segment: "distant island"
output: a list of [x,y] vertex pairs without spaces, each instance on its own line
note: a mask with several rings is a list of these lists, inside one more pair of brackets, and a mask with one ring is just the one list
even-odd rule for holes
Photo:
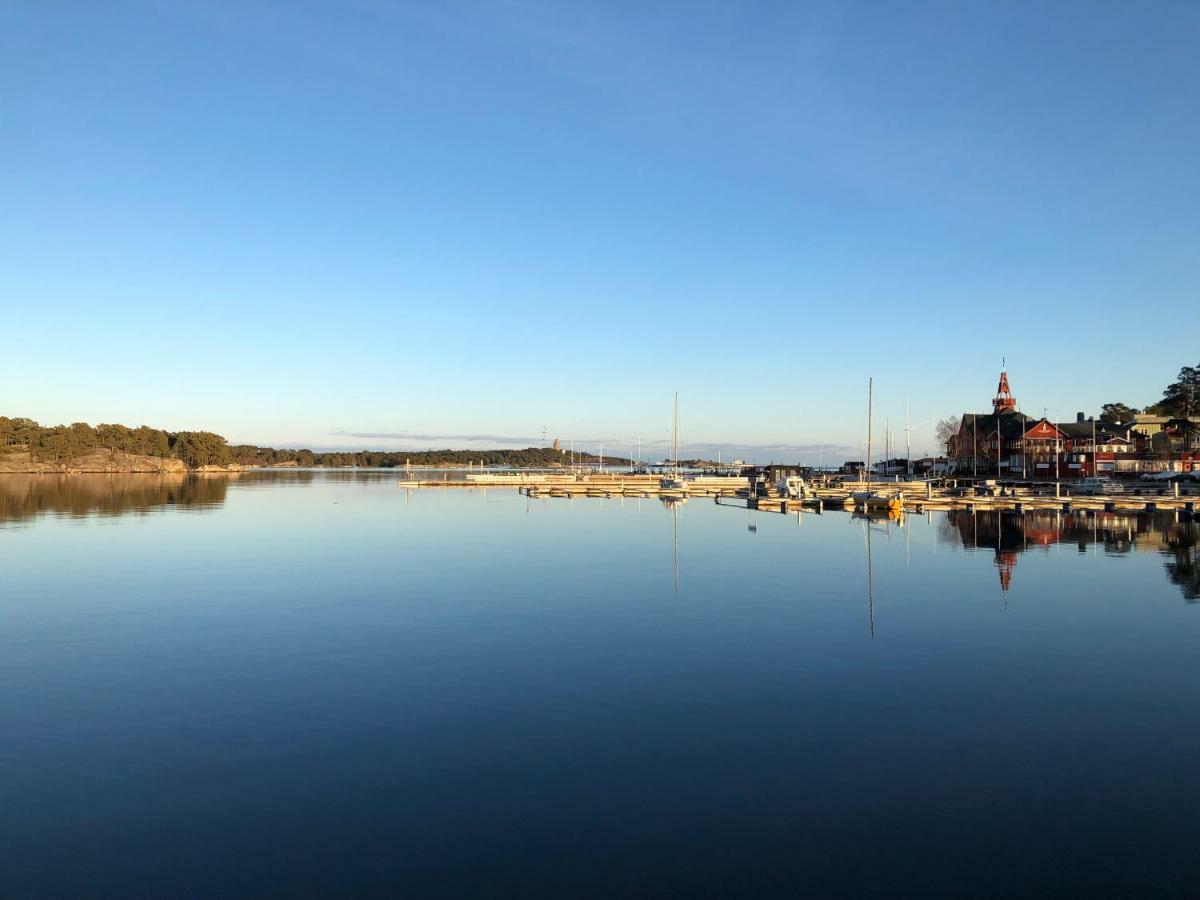
[[[277,449],[243,444],[231,446],[222,435],[204,431],[170,432],[145,426],[133,427],[117,424],[90,425],[82,422],[66,425],[44,426],[28,418],[0,416],[0,473],[225,471],[262,467],[349,467],[392,468],[408,465],[416,467],[464,467],[469,465],[504,466],[518,468],[549,468],[599,464],[599,456],[538,446],[521,449],[386,451],[375,450],[318,452],[307,449]],[[605,464],[628,465],[629,459],[604,457]]]

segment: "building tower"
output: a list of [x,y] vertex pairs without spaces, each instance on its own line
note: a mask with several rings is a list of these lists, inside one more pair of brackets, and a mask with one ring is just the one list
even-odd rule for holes
[[999,383],[996,395],[993,400],[994,413],[998,414],[1003,412],[1014,411],[1017,405],[1017,401],[1012,394],[1008,382],[1006,372],[1001,371]]
[[1017,562],[1018,556],[1017,551],[996,549],[994,563],[998,570],[999,574],[1000,585],[1003,592],[1007,593],[1011,586],[1013,570]]

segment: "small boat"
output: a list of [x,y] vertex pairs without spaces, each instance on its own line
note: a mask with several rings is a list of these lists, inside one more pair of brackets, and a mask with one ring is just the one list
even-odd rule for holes
[[872,488],[870,479],[871,461],[873,386],[873,378],[869,378],[868,385],[867,451],[867,481],[863,490],[852,492],[849,499],[853,501],[856,506],[865,510],[903,511],[903,492],[889,494]]
[[811,499],[814,495],[803,477],[797,476],[789,476],[779,480],[776,486],[777,492],[783,497],[789,499],[802,500]]
[[659,482],[660,491],[669,492],[687,492],[689,486],[679,471],[679,455],[678,432],[679,417],[678,402],[678,393],[676,391],[674,401],[673,450],[673,469],[671,475],[662,477]]
[[1123,485],[1111,478],[1100,476],[1084,478],[1070,486],[1071,494],[1111,495],[1125,492]]

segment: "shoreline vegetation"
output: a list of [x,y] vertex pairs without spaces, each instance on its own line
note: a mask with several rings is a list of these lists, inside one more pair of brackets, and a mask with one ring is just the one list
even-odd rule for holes
[[[170,432],[145,426],[135,427],[104,423],[94,426],[82,422],[69,425],[44,426],[28,418],[0,416],[0,474],[232,472],[258,468],[333,467],[390,468],[466,468],[480,465],[519,468],[569,468],[572,454],[550,448],[466,450],[383,451],[371,450],[318,452],[307,449],[280,449],[247,445],[230,445],[222,435],[204,431]],[[599,456],[577,451],[573,456],[576,464],[589,465],[599,462]],[[617,466],[630,464],[628,459],[608,456],[604,461]]]

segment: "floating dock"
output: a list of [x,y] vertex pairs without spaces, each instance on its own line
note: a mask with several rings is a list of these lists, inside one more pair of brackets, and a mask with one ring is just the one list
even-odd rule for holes
[[[789,512],[805,509],[854,509],[856,504],[853,493],[866,489],[866,484],[849,482],[830,486],[812,485],[803,499],[784,497],[772,486],[758,485],[754,494],[748,478],[735,476],[698,476],[686,481],[686,490],[663,489],[660,476],[613,473],[592,473],[588,475],[528,473],[485,473],[461,479],[424,480],[400,479],[398,485],[406,489],[442,487],[486,488],[509,487],[531,497],[657,497],[676,499],[697,497],[741,499],[740,506],[768,511]],[[1040,483],[1030,486],[977,491],[975,483],[965,481],[937,487],[930,482],[871,482],[872,490],[902,494],[904,508],[909,511],[961,509],[999,510],[1096,510],[1133,512],[1176,509],[1194,512],[1200,499],[1200,486],[1128,484],[1124,493],[1109,495],[1071,494],[1071,483]]]

